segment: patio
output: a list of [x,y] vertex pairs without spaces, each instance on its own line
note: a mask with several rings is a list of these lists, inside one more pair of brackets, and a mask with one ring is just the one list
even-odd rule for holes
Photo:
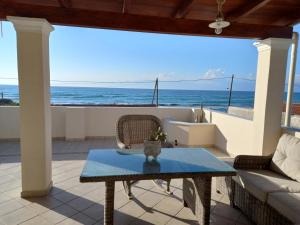
[[[49,51],[49,36],[54,29],[53,24],[57,25],[76,26],[146,32],[187,35],[258,39],[254,45],[258,50],[254,110],[254,116],[252,120],[235,117],[227,114],[204,110],[204,121],[215,125],[210,146],[215,146],[233,156],[244,154],[265,156],[274,153],[279,138],[283,132],[281,125],[283,99],[289,50],[292,44],[289,79],[287,109],[289,109],[292,98],[295,70],[296,50],[298,36],[293,31],[293,25],[299,22],[299,1],[272,1],[268,0],[254,1],[239,0],[228,3],[223,9],[230,26],[219,35],[219,30],[212,30],[208,25],[216,21],[217,7],[212,1],[144,1],[93,1],[65,0],[40,2],[29,0],[27,1],[6,1],[0,4],[0,19],[12,22],[17,35],[18,71],[20,95],[20,107],[3,108],[0,133],[0,139],[20,138],[22,147],[20,155],[20,147],[18,142],[0,142],[0,224],[102,224],[105,187],[103,183],[79,184],[79,176],[86,158],[88,149],[115,147],[115,142],[110,138],[72,142],[55,140],[52,146],[51,138],[80,139],[91,137],[114,136],[116,120],[120,115],[127,114],[130,109],[91,108],[51,107],[49,94],[50,80]],[[121,184],[117,182],[115,204],[115,224],[198,224],[189,208],[183,208],[181,184],[181,180],[173,180],[172,187],[175,191],[174,196],[167,196],[150,181],[140,182],[133,187],[134,201],[128,201]],[[211,224],[250,224],[241,213],[229,206],[229,200],[224,196],[215,193],[212,187]],[[160,120],[171,117],[163,107],[149,109],[148,113],[159,115]],[[190,122],[191,116],[187,112],[172,115],[179,121]],[[218,157],[228,156],[214,148],[209,149]],[[184,134],[190,135],[185,125],[180,131]],[[285,124],[289,125],[289,110],[287,110],[287,120]],[[174,134],[178,136],[181,140],[184,135]],[[195,133],[195,137],[200,136],[200,132]],[[298,130],[294,135],[300,136]]]
[[[79,183],[79,176],[85,161],[88,149],[95,148],[108,148],[117,146],[113,138],[103,138],[76,142],[57,140],[53,142],[53,187],[50,194],[45,197],[32,198],[24,199],[20,198],[21,184],[20,175],[21,166],[19,142],[0,142],[0,224],[39,224],[43,225],[52,224],[102,224],[103,220],[104,187],[104,183]],[[146,181],[138,182],[133,188],[134,200],[129,201],[123,190],[122,184],[118,182],[116,185],[115,211],[115,224],[197,224],[196,219],[189,208],[184,208],[181,199],[182,192],[181,188],[181,180],[173,180],[171,184],[175,196],[168,196],[151,181]],[[250,224],[247,220],[238,210],[234,209],[229,206],[229,200],[224,196],[216,193],[213,186],[212,197],[212,204],[211,224],[245,224]],[[208,149],[219,158],[227,157],[227,155],[215,148]]]

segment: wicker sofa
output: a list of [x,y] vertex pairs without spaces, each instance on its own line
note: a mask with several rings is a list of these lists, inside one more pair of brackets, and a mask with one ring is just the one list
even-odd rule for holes
[[[238,170],[238,175],[231,178],[217,178],[216,191],[226,193],[229,195],[232,206],[238,208],[254,223],[260,225],[279,225],[300,224],[300,139],[290,135],[284,134],[280,139],[278,145],[274,154],[270,156],[254,156],[240,155],[235,158],[233,162],[233,167]],[[229,164],[231,160],[227,160]]]

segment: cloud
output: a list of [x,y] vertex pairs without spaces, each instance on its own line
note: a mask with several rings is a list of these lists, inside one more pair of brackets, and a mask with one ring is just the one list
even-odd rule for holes
[[174,79],[174,75],[173,78],[170,74],[162,73],[158,75],[158,79],[161,80],[170,80]]
[[218,68],[216,69],[211,69],[207,70],[201,78],[207,79],[211,79],[221,77],[219,76],[224,76],[224,72],[225,73],[223,69]]
[[256,75],[255,75],[251,73],[245,76],[244,77],[244,78],[252,80],[255,80],[256,79]]

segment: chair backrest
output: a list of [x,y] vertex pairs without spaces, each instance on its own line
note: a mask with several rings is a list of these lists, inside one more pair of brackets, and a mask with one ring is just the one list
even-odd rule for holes
[[149,138],[152,133],[160,127],[161,127],[161,123],[159,119],[155,116],[151,115],[125,115],[121,117],[120,117],[117,123],[117,141],[122,143],[125,147],[126,148],[130,148],[131,145],[136,144],[143,144],[145,139]]

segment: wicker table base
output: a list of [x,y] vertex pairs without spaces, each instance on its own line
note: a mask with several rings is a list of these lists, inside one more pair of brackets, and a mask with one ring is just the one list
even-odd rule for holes
[[201,225],[209,225],[210,223],[210,215],[211,193],[211,182],[212,178],[210,177],[199,177],[195,178],[189,178],[183,179],[183,199],[184,205],[185,207],[189,207],[193,212]]
[[109,181],[105,182],[106,187],[105,198],[104,216],[104,225],[111,225],[113,224],[114,216],[114,200],[115,182],[113,181]]

